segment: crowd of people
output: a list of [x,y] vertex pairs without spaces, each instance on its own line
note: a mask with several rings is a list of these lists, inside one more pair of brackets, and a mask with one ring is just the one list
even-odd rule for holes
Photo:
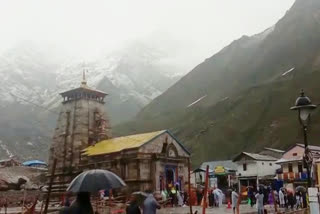
[[[308,207],[306,189],[303,187],[298,187],[295,192],[291,190],[282,187],[278,191],[274,190],[269,186],[262,186],[262,185],[257,188],[251,187],[247,187],[247,191],[248,203],[252,208],[255,204],[258,210],[258,213],[264,213],[264,209],[268,206],[274,206],[275,204],[281,208],[292,209],[297,209],[304,208]],[[234,205],[234,201],[232,201],[233,206]],[[233,200],[233,196],[232,199]]]
[[[280,208],[295,209],[305,208],[308,206],[307,201],[306,188],[297,188],[295,192],[281,187],[279,191],[274,190],[269,186],[259,186],[258,188],[252,187],[247,187],[247,196],[248,204],[252,207],[256,206],[258,214],[263,214],[268,206],[273,207],[276,203]],[[157,209],[160,209],[160,204],[156,199],[151,191],[146,191],[142,202],[138,200],[137,195],[133,194],[131,196],[126,211],[127,214],[140,214],[142,213],[155,214]],[[209,188],[207,195],[207,203],[208,207],[221,207],[224,200],[231,202],[231,205],[233,209],[233,213],[236,213],[237,206],[239,205],[239,194],[235,188],[231,191],[227,191],[226,197],[220,189],[216,188]],[[167,201],[169,205],[173,207],[178,206],[184,206],[189,204],[192,196],[189,196],[187,191],[182,192],[178,185],[169,185],[166,189],[161,191],[161,202]],[[84,213],[79,210],[86,210],[86,213],[94,213],[90,203],[90,196],[86,193],[79,193],[75,201],[71,205],[69,200],[65,200],[67,207],[61,209],[60,213]],[[203,205],[204,189],[200,187],[198,187],[195,192],[196,197],[196,205],[200,206]],[[246,198],[241,198],[242,200]]]
[[[207,197],[208,199],[208,206],[211,207],[221,207],[224,199],[225,199],[225,195],[224,194],[220,189],[216,188],[209,188]],[[197,205],[203,205],[204,188],[198,187],[196,191],[197,201]]]

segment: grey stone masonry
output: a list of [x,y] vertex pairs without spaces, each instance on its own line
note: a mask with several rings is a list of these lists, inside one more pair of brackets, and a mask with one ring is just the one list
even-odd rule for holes
[[85,82],[78,88],[62,93],[63,99],[59,116],[58,117],[56,128],[54,132],[53,141],[50,149],[49,158],[49,173],[51,173],[51,168],[53,164],[53,161],[56,157],[57,161],[54,183],[65,183],[70,182],[69,180],[80,171],[79,164],[81,160],[81,151],[90,145],[94,144],[102,140],[111,138],[111,130],[109,122],[108,122],[106,113],[103,107],[104,103],[103,99],[108,94],[88,88]]

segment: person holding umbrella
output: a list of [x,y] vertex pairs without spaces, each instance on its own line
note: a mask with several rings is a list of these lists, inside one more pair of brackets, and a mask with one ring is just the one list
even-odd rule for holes
[[79,192],[76,199],[71,205],[70,207],[66,207],[60,210],[59,214],[94,214],[92,206],[90,202],[90,193],[86,192]]
[[95,170],[89,170],[84,172],[80,174],[75,178],[73,180],[70,184],[67,190],[68,192],[72,192],[77,193],[77,197],[75,201],[71,205],[69,208],[63,208],[60,210],[60,214],[93,214],[93,209],[90,202],[90,193],[97,193],[101,190],[106,189],[113,189],[122,187],[126,185],[122,179],[115,174],[107,170],[93,169]]

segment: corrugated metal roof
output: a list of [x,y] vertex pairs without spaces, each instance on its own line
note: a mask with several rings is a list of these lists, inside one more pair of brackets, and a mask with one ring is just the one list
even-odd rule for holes
[[165,130],[161,130],[163,131],[158,131],[154,132],[139,134],[127,136],[119,137],[107,140],[102,141],[98,143],[83,150],[85,155],[92,156],[119,152],[123,150],[137,148],[148,142],[159,135],[167,131]]
[[273,157],[265,155],[258,154],[254,153],[242,152],[245,154],[251,157],[256,160],[267,160],[274,161],[272,160],[276,161],[277,159]]
[[[308,148],[312,151],[320,151],[320,146],[308,145]],[[304,148],[305,147],[304,144],[296,144],[299,146]]]
[[263,149],[267,150],[279,153],[283,153],[286,151],[277,149],[266,147]]
[[209,168],[213,170],[218,166],[222,166],[227,169],[232,170],[237,170],[237,164],[236,164],[230,160],[221,160],[219,161],[215,161],[203,162],[200,167],[200,168],[205,169],[206,169],[206,166],[209,165]]
[[276,160],[276,164],[278,164],[290,162],[302,161],[303,159],[303,157],[297,156],[295,157],[294,157],[286,159],[282,158],[277,161]]
[[263,155],[255,153],[242,152],[233,159],[233,162],[237,161],[242,155],[245,155],[255,160],[268,161],[275,161],[278,159],[267,155]]

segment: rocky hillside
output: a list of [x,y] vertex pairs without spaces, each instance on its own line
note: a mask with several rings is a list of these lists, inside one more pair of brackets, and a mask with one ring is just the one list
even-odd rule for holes
[[105,106],[112,124],[117,124],[131,118],[153,99],[159,95],[181,77],[181,69],[171,64],[162,62],[167,57],[165,52],[139,42],[133,43],[123,48],[108,54],[103,55],[95,60],[86,63],[85,68],[83,62],[66,56],[61,50],[36,45],[28,42],[24,42],[9,50],[0,56],[0,159],[13,155],[17,155],[19,159],[39,158],[45,160],[59,110],[61,99],[59,93],[79,86],[84,68],[88,71],[87,73],[88,85],[108,93]]
[[[140,112],[134,122],[124,124],[117,127],[116,131],[122,134],[168,128],[172,130],[192,151],[194,164],[197,164],[205,160],[230,158],[238,152],[245,150],[252,151],[258,150],[267,145],[272,147],[285,148],[301,139],[296,113],[289,111],[289,107],[293,104],[301,88],[305,89],[307,93],[315,102],[319,101],[320,58],[320,0],[296,0],[291,9],[275,25],[263,32],[250,37],[243,36],[197,66],[189,73],[160,96],[155,99]],[[319,121],[319,113],[315,112],[311,133],[312,139],[312,144],[318,144],[316,128],[320,128]]]

